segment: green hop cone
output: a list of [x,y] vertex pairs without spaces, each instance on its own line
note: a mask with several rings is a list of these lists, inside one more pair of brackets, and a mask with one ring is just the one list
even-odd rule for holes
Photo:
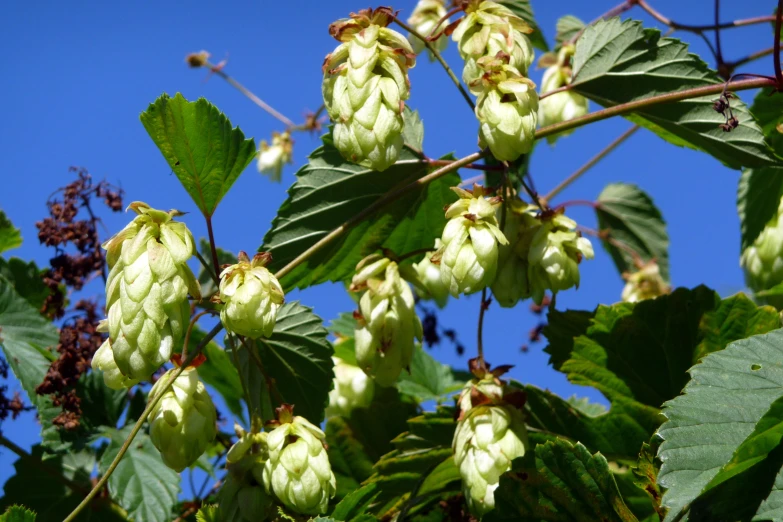
[[336,489],[336,481],[324,446],[325,434],[319,428],[300,416],[293,416],[291,406],[284,405],[277,409],[278,415],[277,427],[268,434],[267,441],[269,456],[263,471],[263,481],[268,492],[273,493],[286,507],[300,514],[312,515],[325,513],[328,509],[329,499],[334,496]]
[[289,131],[285,131],[281,133],[273,132],[271,145],[262,139],[259,145],[257,166],[260,173],[268,175],[272,181],[279,182],[282,177],[282,170],[284,165],[292,163],[292,154],[293,142]]
[[559,212],[549,212],[539,218],[542,223],[533,236],[528,257],[529,267],[528,277],[532,287],[532,296],[535,303],[540,305],[543,300],[546,290],[550,290],[553,294],[566,289],[579,286],[580,278],[579,265],[583,258],[592,259],[594,255],[592,244],[576,230],[576,222]]
[[636,272],[623,274],[626,284],[622,292],[622,301],[634,303],[642,300],[653,299],[671,292],[671,288],[662,278],[658,264],[653,261],[650,261],[639,268]]
[[94,354],[92,360],[92,366],[93,370],[102,372],[105,385],[112,389],[118,390],[124,388],[129,388],[138,383],[138,380],[130,379],[124,375],[122,373],[115,362],[110,339],[106,339]]
[[265,463],[268,458],[268,453],[266,441],[267,433],[246,433],[238,426],[234,426],[240,439],[228,451],[226,459],[226,466],[228,471],[224,484],[221,488],[218,497],[218,519],[223,522],[262,522],[269,517],[273,501],[263,485],[263,471]]
[[477,62],[483,57],[494,57],[500,53],[508,56],[509,65],[516,70],[518,74],[524,76],[534,59],[534,52],[531,42],[526,35],[534,31],[529,25],[505,6],[492,1],[468,0],[465,10],[466,16],[461,20],[452,34],[452,39],[457,43],[460,54],[465,61],[463,79],[474,94],[480,94],[480,89],[476,82],[484,74]]
[[352,280],[351,291],[360,291],[366,289],[359,302],[359,312],[357,316],[358,327],[355,333],[355,344],[357,364],[364,372],[373,377],[379,386],[388,386],[394,384],[403,368],[407,368],[412,360],[416,339],[421,340],[423,334],[421,322],[415,312],[415,304],[413,294],[408,284],[401,278],[397,263],[378,255],[372,255],[361,261],[357,266],[357,272]]
[[481,91],[475,107],[475,113],[480,123],[479,132],[479,144],[482,148],[488,146],[494,157],[501,161],[513,161],[523,154],[530,152],[534,143],[538,114],[539,102],[534,83],[517,72],[512,66],[508,65],[508,56],[500,54],[496,57],[484,57],[478,60],[478,66],[484,73],[477,82],[481,85]]
[[[528,276],[528,252],[535,232],[540,225],[540,221],[536,217],[538,208],[533,205],[529,205],[516,198],[507,203],[505,210],[506,214],[503,232],[510,244],[499,246],[497,277],[491,286],[493,296],[501,307],[514,307],[518,301],[530,297],[532,289]],[[503,210],[498,209],[498,220]]]
[[383,171],[395,163],[403,146],[403,117],[404,101],[408,99],[410,89],[407,70],[415,65],[415,55],[407,39],[399,33],[387,27],[394,17],[389,8],[380,7],[361,11],[348,19],[337,21],[330,26],[330,34],[342,43],[326,58],[323,68],[324,75],[322,87],[325,106],[334,124],[332,135],[335,146],[347,160],[378,171]]
[[[757,292],[770,289],[783,281],[783,199],[781,199],[777,213],[772,217],[758,236],[742,253],[740,263],[745,273],[745,280],[749,287]],[[779,309],[783,307],[783,298],[779,296],[769,296],[764,299]]]
[[476,378],[468,382],[459,399],[460,413],[452,444],[455,461],[463,481],[463,492],[470,511],[479,518],[494,508],[494,492],[498,486],[501,475],[510,469],[512,461],[516,458],[524,456],[527,443],[527,434],[521,409],[525,395],[520,392],[507,393],[503,382],[497,378],[509,367],[501,367],[490,373],[487,368],[472,368]]
[[472,192],[455,187],[451,189],[460,196],[459,200],[448,207],[446,211],[447,223],[442,235],[442,247],[433,258],[439,262],[442,281],[448,288],[452,296],[457,297],[461,294],[470,294],[482,290],[494,281],[498,264],[498,244],[505,245],[509,243],[499,228],[495,212],[502,200],[498,197],[484,198],[484,188],[475,184]]
[[253,339],[272,336],[278,310],[284,301],[284,293],[277,279],[265,266],[271,261],[271,255],[267,253],[257,253],[251,261],[245,252],[239,252],[238,262],[225,268],[220,274],[219,299],[225,304],[220,313],[221,321],[227,330]]
[[436,239],[434,251],[428,252],[420,262],[413,265],[415,276],[416,284],[414,288],[418,296],[423,299],[433,299],[439,308],[443,308],[446,304],[449,296],[449,286],[445,284],[441,276],[441,271],[439,265],[432,262],[431,257],[442,247],[442,243],[440,239]]
[[[182,214],[174,210],[167,212],[153,209],[144,203],[134,202],[128,208],[137,213],[137,217],[121,231],[102,245],[107,251],[106,259],[110,270],[106,285],[106,305],[108,312],[109,347],[117,368],[130,382],[150,379],[153,372],[170,359],[174,346],[181,342],[190,318],[189,294],[195,299],[200,299],[200,286],[193,273],[186,263],[194,253],[193,237],[185,224],[171,219]],[[103,355],[93,362],[94,369],[109,368],[108,357]],[[119,380],[112,377],[111,382],[116,384]]]
[[[444,0],[419,0],[407,22],[420,35],[424,37],[430,36],[443,19],[440,27],[444,27],[449,24],[448,19],[443,20],[447,13],[447,11]],[[419,54],[426,48],[423,42],[417,37],[413,35],[409,35],[408,39],[415,54]],[[442,33],[432,44],[438,52],[443,52],[446,48],[448,44],[448,38]],[[429,56],[430,62],[435,60],[434,55],[430,52]]]
[[[580,94],[570,91],[564,91],[546,97],[539,101],[538,117],[539,125],[544,126],[552,125],[580,117],[588,113],[589,107],[588,100]],[[559,52],[556,63],[545,70],[542,80],[541,89],[542,94],[550,92],[570,84],[572,76],[570,62],[575,50],[574,45],[564,45]],[[549,143],[554,143],[558,137],[563,137],[574,131],[570,130],[546,137]],[[542,59],[548,58],[546,54]]]
[[[191,366],[187,368],[175,379],[173,384],[162,396],[150,413],[150,436],[153,443],[160,452],[163,462],[169,467],[179,472],[194,463],[216,437],[216,409],[203,383],[199,380],[196,368]],[[167,372],[155,383],[150,392],[149,397],[153,398],[159,393],[163,385],[176,370],[172,369]]]
[[374,396],[374,381],[358,366],[348,363],[337,357],[333,357],[334,365],[334,387],[329,393],[329,402],[326,412],[326,417],[339,416],[348,416],[356,408],[367,408],[371,403]]

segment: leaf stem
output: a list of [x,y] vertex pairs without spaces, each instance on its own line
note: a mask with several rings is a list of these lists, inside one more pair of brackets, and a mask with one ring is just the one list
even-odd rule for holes
[[219,287],[219,281],[216,272],[218,270],[217,266],[214,271],[200,253],[196,249],[195,255],[211,278],[215,284],[215,285]]
[[475,110],[475,105],[470,95],[440,53],[428,39],[400,20],[397,16],[393,16],[393,20],[402,28],[407,31],[412,35],[423,42],[425,46],[441,65],[447,74],[458,89],[465,100],[472,110]]
[[213,264],[214,273],[217,285],[219,286],[219,280],[218,282],[220,268],[219,265],[219,259],[217,253],[213,230],[212,220],[211,216],[205,216],[206,223],[207,227],[211,253]]
[[184,371],[195,356],[224,328],[221,322],[211,330],[176,371],[169,375],[169,377],[158,394],[150,398],[147,405],[117,454],[104,474],[78,506],[62,522],[73,522],[79,514],[91,501],[105,485],[111,475],[115,470],[153,409],[164,395],[170,388],[178,376]]
[[586,163],[569,176],[543,197],[543,200],[548,203],[558,194],[567,187],[578,179],[585,173],[598,163],[632,135],[641,127],[634,125],[613,141]]

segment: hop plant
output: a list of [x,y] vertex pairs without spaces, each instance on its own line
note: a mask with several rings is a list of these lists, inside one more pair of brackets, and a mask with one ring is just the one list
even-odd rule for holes
[[441,276],[441,271],[439,265],[432,262],[431,258],[436,252],[442,248],[442,241],[436,238],[434,251],[428,252],[420,262],[413,265],[415,281],[416,281],[414,288],[418,296],[423,299],[433,299],[439,308],[443,308],[446,304],[449,296],[449,286],[445,284]]
[[508,55],[499,54],[495,57],[484,57],[478,60],[478,66],[484,73],[473,85],[480,85],[481,92],[476,104],[475,113],[480,123],[479,132],[479,146],[484,147],[488,146],[494,157],[501,161],[513,161],[523,154],[529,153],[534,144],[538,113],[538,96],[533,82],[519,74],[517,70],[508,63]]
[[[503,233],[509,241],[509,245],[499,245],[497,277],[490,287],[494,297],[500,306],[507,307],[512,307],[520,300],[530,297],[532,289],[528,276],[528,254],[533,237],[541,222],[536,218],[537,207],[525,203],[516,198],[507,203],[505,211],[506,214]],[[498,218],[504,210],[498,209]]]
[[277,409],[278,416],[277,427],[268,434],[267,441],[269,456],[263,471],[263,481],[268,492],[273,493],[285,506],[298,513],[311,515],[325,513],[328,508],[329,499],[334,496],[336,489],[336,480],[331,468],[326,450],[324,446],[325,434],[319,428],[300,416],[293,416],[293,406],[284,405]]
[[465,10],[466,16],[461,20],[452,34],[452,39],[457,43],[460,54],[465,61],[463,79],[475,94],[480,94],[476,83],[483,73],[478,65],[478,61],[483,57],[495,57],[499,53],[508,56],[509,64],[520,76],[525,76],[534,59],[534,51],[531,43],[526,35],[533,31],[529,25],[506,7],[494,1],[468,0]]
[[[110,270],[106,285],[106,306],[108,310],[109,341],[100,357],[94,359],[93,368],[103,370],[107,385],[116,386],[122,381],[116,376],[107,378],[107,374],[114,374],[116,368],[125,378],[125,383],[148,380],[159,367],[170,359],[174,345],[181,341],[190,317],[188,293],[195,299],[200,299],[200,285],[186,263],[194,253],[194,241],[185,224],[172,219],[182,214],[175,210],[166,212],[154,209],[141,202],[134,202],[128,207],[138,215],[125,228],[102,245],[107,252],[106,259]],[[113,364],[106,350],[111,350]]]
[[225,522],[262,522],[268,518],[274,500],[267,492],[263,484],[263,472],[265,463],[268,458],[267,433],[247,433],[239,426],[235,424],[235,430],[239,439],[229,450],[226,456],[227,475],[218,497],[218,520]]
[[442,281],[448,288],[452,296],[457,297],[461,294],[470,294],[481,290],[493,282],[496,274],[498,261],[498,244],[505,245],[509,242],[499,229],[495,211],[502,202],[500,197],[486,198],[483,187],[475,184],[472,191],[455,187],[451,188],[461,198],[446,209],[447,223],[441,239],[443,247],[432,258],[439,263]]
[[494,492],[499,484],[500,476],[510,469],[513,459],[524,456],[527,443],[527,435],[521,408],[524,403],[524,394],[520,392],[507,392],[505,385],[499,378],[510,367],[500,367],[490,373],[488,365],[478,363],[475,359],[471,361],[472,371],[476,378],[468,382],[459,398],[460,413],[452,444],[455,461],[463,481],[463,492],[470,511],[477,517],[481,517],[494,508]]
[[355,333],[355,344],[357,364],[368,375],[372,376],[380,387],[394,384],[403,368],[407,368],[412,360],[416,339],[421,340],[423,335],[422,325],[415,311],[415,304],[413,294],[407,283],[401,278],[397,263],[378,255],[372,255],[362,260],[357,266],[350,290],[355,291],[366,290],[359,300],[358,327]]
[[[194,463],[216,437],[216,409],[203,383],[199,380],[196,368],[191,366],[187,368],[179,375],[150,412],[150,436],[153,443],[160,452],[163,462],[169,467],[179,472]],[[149,397],[154,398],[162,389],[164,383],[168,381],[170,374],[176,371],[172,369],[162,376],[151,389]]]
[[380,7],[374,10],[368,9],[352,14],[350,19],[340,20],[330,25],[330,34],[341,43],[325,60],[323,68],[324,76],[322,88],[325,106],[335,125],[332,133],[334,145],[347,160],[378,171],[383,171],[395,163],[403,145],[403,116],[404,102],[409,96],[410,87],[407,70],[415,65],[415,55],[407,39],[399,33],[387,27],[395,17],[389,8]]
[[[767,290],[782,282],[783,282],[783,200],[781,198],[777,212],[768,222],[756,239],[742,253],[740,263],[745,272],[746,282],[750,288],[757,292]],[[783,300],[778,295],[765,298],[769,303],[779,308],[783,305]]]
[[651,299],[670,293],[670,287],[663,279],[661,275],[659,265],[652,260],[639,268],[636,272],[623,274],[626,284],[622,292],[622,301],[634,303],[642,300]]
[[[587,114],[589,109],[588,100],[580,94],[570,91],[563,91],[543,98],[539,104],[538,119],[541,126],[546,126],[570,120]],[[545,70],[542,80],[541,90],[542,94],[550,92],[570,84],[572,77],[570,61],[575,51],[574,46],[566,44],[562,47],[557,56],[556,62]],[[555,135],[548,136],[547,140],[552,144],[558,138],[569,134],[573,131],[566,131]],[[539,63],[547,63],[551,55],[544,55]]]
[[284,293],[277,279],[265,266],[271,261],[271,255],[267,253],[257,253],[251,261],[245,252],[239,252],[238,262],[225,268],[220,274],[219,299],[225,304],[220,313],[221,321],[227,330],[251,338],[268,337],[272,335],[278,311],[284,300]]
[[279,183],[282,177],[282,170],[284,165],[292,163],[292,156],[293,142],[289,131],[285,131],[281,133],[273,132],[271,145],[264,140],[260,141],[258,155],[258,169],[260,173],[269,175],[270,179]]
[[540,305],[547,289],[554,293],[576,286],[578,288],[580,280],[579,264],[583,258],[592,259],[594,255],[592,243],[576,231],[576,222],[557,211],[548,211],[539,216],[541,224],[533,236],[528,256],[529,267],[528,278],[532,286],[532,296],[534,301]]
[[[435,30],[439,23],[448,25],[448,19],[445,19],[447,12],[444,0],[419,0],[407,21],[420,36],[427,37]],[[413,35],[409,35],[409,41],[415,54],[419,54],[426,48],[423,42],[417,37]],[[448,40],[446,36],[442,34],[431,43],[438,52],[443,52],[446,48],[448,44]],[[434,55],[430,52],[429,56],[430,62],[435,59]]]
[[360,368],[337,357],[333,357],[335,375],[333,388],[329,393],[329,404],[326,410],[326,416],[348,416],[356,408],[366,408],[371,404],[374,394],[374,381]]
[[[130,388],[140,381],[131,379],[122,374],[115,361],[111,346],[111,340],[107,338],[93,355],[92,362],[92,366],[93,370],[102,372],[105,385],[112,389],[118,390],[124,388]],[[99,324],[99,331],[108,331],[108,324],[102,329]],[[104,320],[100,324],[107,324]]]

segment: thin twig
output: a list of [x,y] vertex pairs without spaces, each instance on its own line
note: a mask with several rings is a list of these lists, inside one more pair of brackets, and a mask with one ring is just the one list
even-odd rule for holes
[[486,286],[482,291],[480,309],[478,321],[477,336],[477,357],[482,364],[484,360],[483,343],[483,326],[485,313],[489,306],[491,301],[488,302]]
[[521,185],[525,191],[539,208],[540,210],[545,211],[545,203],[541,201],[537,193],[528,186],[522,177],[518,177]]
[[192,360],[223,328],[222,324],[218,323],[205,337],[182,364],[179,368],[172,373],[164,384],[159,393],[153,397],[150,397],[147,405],[117,454],[104,474],[78,506],[65,518],[63,522],[73,522],[79,514],[105,485],[127,451],[152,410],[158,403],[163,396],[170,388],[175,380],[187,367]]
[[732,62],[727,62],[725,65],[732,71],[737,68],[741,66],[756,60],[774,54],[774,46],[750,54],[742,58]]
[[781,72],[781,42],[780,40],[781,24],[783,17],[783,0],[778,0],[778,4],[775,17],[774,49],[773,49],[775,77],[777,81],[777,88],[779,89],[783,88],[783,75]]
[[[219,264],[219,259],[217,253],[217,249],[214,236],[211,216],[205,216],[206,223],[208,232],[208,236],[213,264],[215,279],[219,278],[219,273],[220,269]],[[219,284],[219,282],[215,284]]]
[[192,330],[199,319],[205,315],[214,312],[211,310],[204,310],[204,311],[197,313],[191,320],[184,339],[182,353],[182,358],[183,360],[187,359],[188,351],[188,347]]
[[548,204],[554,197],[589,170],[631,136],[639,129],[639,126],[634,125],[613,141],[586,163],[558,185],[542,198]]
[[654,9],[644,0],[634,0],[635,4],[640,7],[656,20],[663,24],[678,30],[696,33],[718,29],[729,29],[764,23],[774,22],[776,16],[761,16],[717,24],[699,25],[683,24],[670,19]]
[[475,110],[475,105],[470,95],[440,53],[430,41],[412,28],[400,20],[398,17],[394,16],[393,19],[395,23],[423,42],[425,46],[439,62],[460,92],[472,110]]
[[719,68],[724,64],[720,35],[720,0],[715,0],[714,14],[715,28],[715,44],[716,60]]
[[[496,165],[476,164],[470,163],[459,168],[486,171],[500,171],[504,170],[504,167],[500,165]],[[429,159],[425,162],[432,166],[437,167],[449,165],[453,163],[453,160],[441,160]]]
[[483,173],[479,175],[470,177],[462,181],[459,185],[461,187],[469,187],[474,184],[484,182],[486,177]]
[[215,284],[215,285],[219,287],[219,281],[218,276],[216,272],[219,272],[219,267],[217,267],[213,270],[206,261],[200,253],[195,249],[195,255],[209,275]]

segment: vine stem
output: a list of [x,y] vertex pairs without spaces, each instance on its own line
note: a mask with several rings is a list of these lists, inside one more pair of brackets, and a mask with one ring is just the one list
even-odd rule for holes
[[402,28],[407,31],[415,37],[423,42],[425,46],[442,66],[462,95],[465,100],[472,110],[475,110],[475,105],[471,97],[453,71],[437,49],[435,47],[428,39],[400,20],[397,16],[393,16],[393,20]]
[[781,24],[783,17],[783,0],[778,0],[777,10],[775,16],[775,23],[774,46],[773,51],[775,76],[778,89],[783,88],[783,75],[781,72],[781,45],[780,38]]
[[632,135],[641,127],[634,125],[618,137],[582,166],[543,197],[544,202],[547,203],[563,190],[578,179],[585,173],[598,163]]
[[105,485],[110,477],[117,467],[150,414],[152,410],[158,403],[163,396],[170,388],[177,377],[179,377],[193,359],[222,329],[223,325],[220,323],[211,330],[176,371],[171,374],[158,394],[148,400],[148,403],[117,454],[104,474],[82,501],[63,522],[73,522],[79,514],[90,502]]

